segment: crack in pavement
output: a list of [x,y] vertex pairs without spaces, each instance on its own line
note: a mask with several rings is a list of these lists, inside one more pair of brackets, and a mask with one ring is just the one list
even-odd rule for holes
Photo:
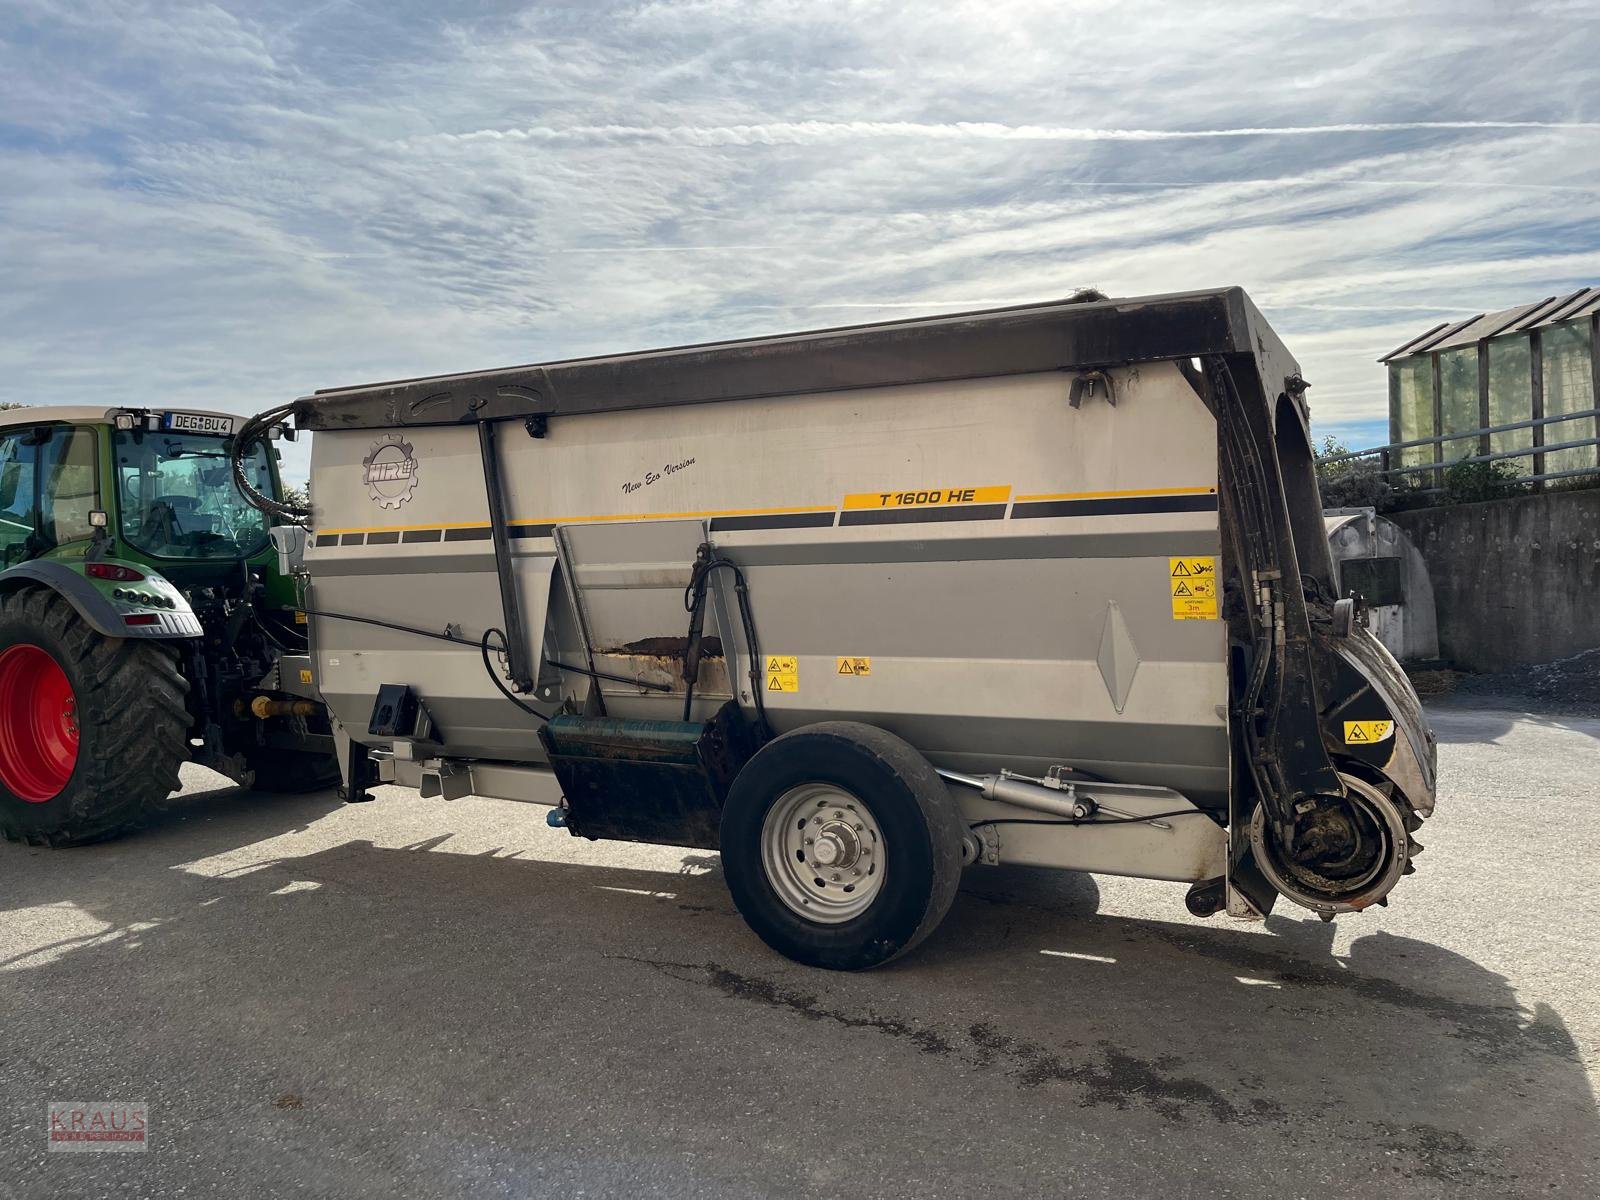
[[770,981],[741,975],[713,963],[701,965],[669,962],[629,956],[614,955],[609,957],[647,965],[680,981],[713,986],[728,996],[791,1012],[810,1020],[831,1021],[849,1028],[871,1029],[912,1043],[921,1053],[948,1054],[954,1049],[942,1034],[905,1021],[873,1015],[858,1016],[821,1008],[816,996],[788,990]]
[[997,1067],[1027,1090],[1053,1082],[1070,1083],[1082,1090],[1081,1104],[1126,1109],[1136,1105],[1148,1106],[1170,1121],[1183,1121],[1193,1105],[1203,1106],[1218,1122],[1247,1125],[1285,1119],[1280,1108],[1258,1099],[1240,1108],[1202,1080],[1171,1075],[1162,1070],[1173,1060],[1150,1063],[1105,1042],[1099,1046],[1104,1060],[1098,1065],[1069,1063],[1052,1049],[1027,1040],[1006,1035],[983,1023],[972,1023],[962,1035],[953,1036],[914,1022],[869,1012],[863,1016],[824,1006],[815,995],[787,989],[772,981],[741,974],[715,963],[693,964],[627,956],[607,956],[646,965],[679,981],[712,987],[727,996],[797,1015],[807,1020],[832,1022],[847,1028],[868,1029],[911,1043],[920,1053],[959,1058],[981,1068]]
[[[1329,1136],[1369,1141],[1375,1138],[1398,1160],[1394,1168],[1405,1176],[1449,1183],[1494,1183],[1507,1181],[1501,1155],[1458,1132],[1423,1123],[1401,1125],[1336,1116],[1317,1106],[1306,1116],[1291,1113],[1281,1105],[1260,1097],[1237,1103],[1206,1081],[1173,1073],[1182,1060],[1170,1055],[1144,1060],[1107,1041],[1098,1042],[1099,1062],[1072,1062],[1047,1045],[1002,1033],[986,1022],[974,1022],[959,1032],[946,1032],[905,1019],[870,1012],[860,1015],[825,1006],[816,995],[788,988],[771,980],[742,974],[714,962],[699,964],[611,954],[610,958],[645,965],[673,979],[808,1020],[832,1022],[846,1028],[870,1030],[910,1044],[922,1054],[951,1058],[981,1070],[998,1070],[1027,1091],[1058,1082],[1078,1089],[1080,1107],[1109,1107],[1123,1112],[1142,1107],[1173,1123],[1183,1123],[1198,1111],[1220,1124],[1242,1127],[1289,1126],[1308,1118]],[[1259,1088],[1263,1081],[1246,1077],[1239,1081],[1247,1089]]]

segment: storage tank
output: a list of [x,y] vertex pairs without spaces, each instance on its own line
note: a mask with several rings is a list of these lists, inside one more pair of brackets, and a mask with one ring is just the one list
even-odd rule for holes
[[1402,529],[1369,506],[1325,510],[1324,520],[1341,596],[1361,596],[1369,606],[1368,627],[1396,659],[1403,661],[1428,661],[1439,657],[1435,600],[1426,562]]

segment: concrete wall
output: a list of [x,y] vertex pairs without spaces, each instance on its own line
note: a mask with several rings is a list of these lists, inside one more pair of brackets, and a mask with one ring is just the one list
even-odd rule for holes
[[1435,592],[1441,658],[1465,670],[1492,671],[1551,661],[1600,646],[1600,490],[1564,492],[1390,514],[1390,519],[1405,530],[1426,560]]

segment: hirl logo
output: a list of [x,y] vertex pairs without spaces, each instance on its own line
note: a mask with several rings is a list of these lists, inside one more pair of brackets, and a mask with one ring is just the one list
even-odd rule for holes
[[413,448],[397,434],[388,434],[378,440],[364,459],[364,479],[369,489],[369,495],[382,509],[398,508],[411,498],[416,485],[418,464],[413,454]]

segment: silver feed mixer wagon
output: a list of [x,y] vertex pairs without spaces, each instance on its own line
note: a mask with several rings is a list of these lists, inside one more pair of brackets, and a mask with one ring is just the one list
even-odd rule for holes
[[1245,294],[1233,289],[1123,300],[1090,299],[329,390],[261,415],[314,431],[310,510],[277,536],[308,611],[316,689],[334,717],[348,800],[390,781],[447,799],[470,795],[559,803],[548,820],[574,835],[719,849],[733,899],[754,930],[778,952],[817,967],[869,968],[911,948],[940,922],[968,865],[1014,863],[1184,882],[1191,911],[1259,917],[1282,895],[1327,917],[1383,902],[1420,848],[1410,836],[1434,807],[1435,748],[1411,685],[1366,626],[1360,598],[1339,599],[1321,516],[1299,368]]

